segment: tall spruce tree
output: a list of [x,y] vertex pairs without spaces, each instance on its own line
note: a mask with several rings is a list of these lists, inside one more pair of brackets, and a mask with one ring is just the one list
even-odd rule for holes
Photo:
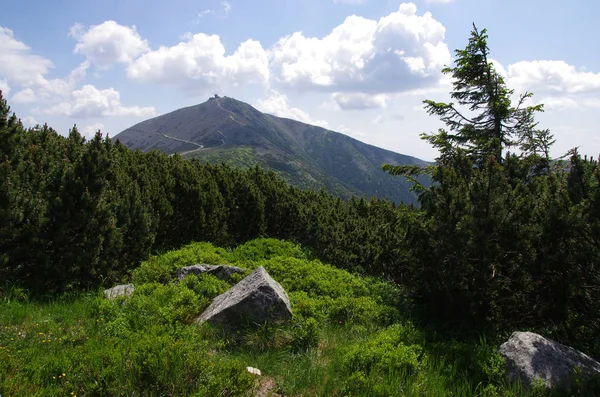
[[[520,310],[530,301],[533,285],[528,266],[535,261],[535,250],[532,246],[537,230],[529,220],[535,211],[536,184],[531,157],[539,158],[540,146],[547,155],[551,139],[548,131],[537,130],[534,114],[543,110],[543,105],[525,106],[532,93],[522,94],[515,107],[510,100],[514,92],[506,86],[504,79],[493,66],[487,42],[487,32],[473,27],[466,49],[456,51],[455,65],[441,70],[452,77],[453,89],[449,95],[457,102],[444,103],[427,100],[423,102],[429,114],[438,116],[447,126],[434,133],[421,135],[440,152],[436,165],[423,170],[417,167],[383,165],[384,169],[392,174],[408,176],[415,183],[423,213],[421,222],[415,222],[406,237],[406,247],[413,255],[404,266],[402,277],[432,317],[451,323],[497,323],[503,320],[524,323],[530,318]],[[425,171],[431,175],[432,185],[426,189],[414,176]],[[507,150],[520,145],[523,152],[519,157]]]
[[[543,105],[524,106],[532,94],[527,92],[521,95],[516,106],[512,105],[511,100],[514,90],[508,89],[503,77],[495,68],[490,58],[490,51],[487,43],[488,37],[486,29],[479,31],[474,24],[470,39],[465,49],[455,51],[456,57],[454,67],[445,67],[442,72],[451,76],[453,89],[449,96],[457,102],[444,103],[425,99],[425,108],[429,114],[438,116],[446,125],[448,129],[440,129],[437,133],[421,135],[442,153],[438,161],[443,162],[453,155],[455,149],[464,149],[472,161],[479,166],[483,166],[491,155],[498,162],[502,162],[504,149],[521,144],[523,149],[548,152],[546,147],[552,143],[545,139],[550,132],[536,130],[537,124],[534,120],[534,114],[543,110]],[[543,148],[539,148],[542,141],[548,144]]]

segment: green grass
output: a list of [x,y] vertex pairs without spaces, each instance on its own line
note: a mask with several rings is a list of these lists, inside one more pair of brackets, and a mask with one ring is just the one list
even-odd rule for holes
[[[504,365],[494,346],[482,339],[471,343],[435,337],[419,328],[410,318],[410,306],[399,288],[376,279],[358,277],[315,260],[293,243],[261,238],[232,250],[225,250],[206,243],[197,243],[151,258],[132,273],[131,278],[137,287],[131,298],[104,299],[100,291],[60,297],[48,302],[30,301],[27,293],[16,286],[4,286],[0,296],[0,396],[87,396],[130,395],[177,396],[181,395],[214,396],[250,395],[267,383],[271,391],[288,396],[510,396],[525,395],[519,388],[505,384]],[[180,283],[170,282],[170,276],[177,268],[196,263],[230,263],[251,270],[262,265],[288,292],[295,315],[289,324],[277,326],[266,324],[230,335],[209,326],[198,326],[192,322],[215,298],[244,276],[225,282],[208,275],[201,277],[190,276]],[[264,376],[257,378],[246,371],[246,366],[258,367]]]

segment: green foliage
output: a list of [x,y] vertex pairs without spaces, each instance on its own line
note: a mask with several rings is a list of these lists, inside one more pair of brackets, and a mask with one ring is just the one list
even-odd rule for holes
[[[223,165],[206,165],[197,160],[185,161],[179,156],[169,156],[155,152],[144,153],[131,151],[118,142],[114,143],[99,133],[88,142],[74,127],[66,138],[45,125],[26,130],[2,100],[0,134],[3,138],[0,159],[0,277],[25,287],[37,296],[96,287],[122,281],[130,271],[153,254],[198,241],[207,241],[223,246],[233,246],[262,236],[286,239],[310,248],[311,255],[346,269],[387,276],[397,272],[400,236],[406,226],[405,214],[388,201],[353,199],[346,202],[322,191],[305,191],[291,187],[275,173],[253,168],[242,170]],[[177,266],[162,267],[163,274],[153,273],[151,262],[133,277],[141,281],[164,281]],[[197,258],[202,262],[220,261],[218,252],[214,258]],[[304,257],[304,252],[293,256]]]
[[[486,30],[479,31],[474,27],[466,49],[456,51],[455,66],[442,70],[453,77],[453,91],[449,94],[458,104],[424,101],[429,114],[440,116],[447,128],[422,137],[440,151],[436,166],[425,169],[402,166],[383,166],[389,173],[414,179],[420,172],[427,172],[433,183],[429,188],[415,184],[421,206],[421,214],[408,214],[409,223],[403,244],[406,252],[395,280],[406,286],[427,321],[457,332],[470,329],[488,329],[507,332],[516,328],[535,330],[595,355],[600,354],[597,335],[599,326],[600,273],[596,264],[600,240],[598,211],[599,183],[597,162],[583,158],[574,150],[569,163],[550,160],[549,149],[554,141],[549,130],[538,130],[533,114],[543,110],[542,105],[524,106],[531,93],[523,94],[515,107],[511,102],[512,92],[490,62]],[[522,154],[516,155],[506,150],[519,146]]]
[[[100,294],[70,295],[45,303],[6,299],[0,303],[0,371],[7,376],[0,377],[0,394],[41,396],[78,395],[250,395],[260,387],[257,382],[273,382],[272,390],[287,395],[464,396],[519,396],[527,393],[505,383],[504,362],[493,345],[482,339],[474,343],[447,339],[421,328],[398,313],[403,297],[397,286],[385,281],[357,276],[318,261],[301,258],[303,250],[294,244],[282,241],[258,239],[228,252],[206,243],[193,244],[155,257],[143,265],[152,264],[152,274],[168,274],[173,268],[216,255],[235,265],[244,263],[251,269],[263,264],[288,291],[294,313],[290,323],[278,325],[268,323],[233,334],[206,325],[200,326],[193,321],[216,296],[227,290],[233,284],[208,275],[187,277],[179,282],[138,281],[132,296],[108,300]],[[574,392],[583,395],[596,393],[595,384],[574,374]],[[247,366],[259,368],[264,374],[258,379],[246,371]],[[530,395],[545,395],[533,390]]]
[[[526,93],[521,96],[516,107],[512,107],[510,98],[514,91],[507,88],[504,79],[495,69],[490,59],[490,52],[486,42],[488,38],[486,29],[479,31],[474,24],[468,44],[464,50],[456,50],[455,67],[446,67],[441,71],[452,76],[454,89],[451,93],[451,98],[457,100],[459,106],[467,107],[469,112],[474,112],[474,116],[468,116],[453,103],[440,103],[429,100],[424,101],[427,112],[431,115],[437,115],[446,125],[449,131],[441,130],[436,134],[423,134],[423,138],[440,150],[439,163],[446,164],[455,154],[458,149],[463,149],[477,166],[481,167],[488,161],[488,157],[493,156],[497,162],[501,162],[503,157],[503,149],[515,145],[515,141],[525,143],[529,151],[539,148],[533,141],[538,136],[547,136],[542,132],[534,132],[536,125],[534,118],[535,112],[543,111],[543,105],[523,107],[526,101],[532,94]],[[545,150],[551,143],[551,138],[545,141]]]
[[271,238],[263,238],[250,241],[237,247],[233,252],[230,260],[238,262],[249,261],[268,260],[278,256],[301,259],[306,259],[307,256],[304,250],[298,245],[288,241],[284,241]]
[[[448,129],[423,137],[441,151],[436,166],[383,166],[390,174],[407,176],[415,185],[421,207],[417,209],[375,199],[351,198],[347,202],[321,191],[304,191],[288,186],[278,175],[255,168],[242,170],[153,153],[134,152],[98,134],[87,143],[74,127],[66,138],[45,125],[26,130],[0,96],[0,279],[5,280],[0,292],[0,374],[0,395],[124,394],[205,395],[241,395],[252,389],[253,379],[243,370],[246,363],[272,371],[287,394],[330,395],[521,395],[518,386],[504,385],[503,361],[485,340],[468,344],[473,335],[488,334],[495,340],[516,328],[537,331],[594,356],[600,356],[600,169],[597,162],[571,150],[569,161],[552,161],[548,155],[553,139],[548,130],[538,130],[532,115],[542,107],[523,107],[526,93],[516,107],[510,103],[511,92],[489,62],[486,32],[474,30],[466,50],[458,50],[456,67],[444,69],[455,79],[452,98],[475,114],[465,117],[455,105],[426,101],[427,109],[447,123]],[[239,265],[249,271],[262,265],[288,292],[295,315],[289,325],[264,324],[234,335],[192,324],[198,314],[242,276],[225,281],[206,275],[173,283],[171,278],[178,268],[199,263]],[[81,291],[130,279],[137,285],[133,296],[109,301],[95,295],[78,295]],[[571,393],[596,395],[598,385],[575,374]],[[408,318],[415,314],[439,334],[420,331]],[[282,368],[281,360],[301,364],[300,368]],[[424,171],[433,183],[428,187],[418,175]],[[517,144],[523,153],[517,155],[506,151]]]
[[424,341],[410,325],[406,326],[399,324],[395,324],[377,334],[371,339],[363,343],[358,344],[349,348],[345,355],[344,361],[344,365],[354,372],[359,371],[363,373],[368,373],[372,371],[382,372],[387,371],[403,373],[410,376],[416,373],[422,366],[423,355],[424,353],[422,347],[418,343]]
[[204,264],[215,265],[228,263],[227,259],[229,255],[224,249],[215,247],[209,243],[202,242],[189,244],[176,251],[170,251],[160,255],[156,255],[141,263],[141,265],[132,272],[132,279],[134,283],[143,283],[154,282],[165,283],[172,279],[173,274],[180,268],[196,264]]
[[1,323],[6,324],[0,331],[0,353],[5,355],[1,368],[8,376],[0,380],[0,393],[8,395],[114,395],[131,393],[170,395],[244,395],[254,384],[254,380],[240,361],[211,353],[212,345],[199,327],[188,325],[209,304],[211,299],[225,289],[208,286],[220,282],[209,275],[204,281],[190,276],[185,282],[163,286],[159,284],[144,284],[137,287],[135,293],[129,298],[122,297],[112,301],[91,295],[84,296],[74,302],[67,301],[40,306],[33,304],[23,307],[29,314],[20,321],[8,319],[5,309],[13,310],[22,303],[5,303]]

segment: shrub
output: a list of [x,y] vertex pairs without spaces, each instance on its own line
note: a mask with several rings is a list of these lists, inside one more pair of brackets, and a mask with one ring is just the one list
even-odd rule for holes
[[135,284],[154,282],[165,283],[169,282],[176,270],[183,267],[201,263],[213,265],[230,263],[227,259],[229,255],[224,249],[216,247],[209,243],[203,242],[198,242],[189,244],[178,250],[168,252],[157,256],[153,256],[144,262],[132,272],[132,279]]
[[262,238],[249,241],[237,247],[233,252],[231,257],[232,261],[238,262],[266,260],[274,258],[279,256],[300,259],[306,259],[307,256],[304,250],[298,245],[291,242],[272,238]]

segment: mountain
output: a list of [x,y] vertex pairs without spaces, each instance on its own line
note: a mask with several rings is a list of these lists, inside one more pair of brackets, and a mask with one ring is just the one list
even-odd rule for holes
[[416,196],[409,191],[410,185],[404,178],[390,176],[381,170],[381,164],[404,164],[427,165],[425,161],[369,145],[342,134],[304,123],[263,113],[245,103],[232,98],[216,96],[201,104],[184,108],[139,123],[123,131],[114,137],[129,148],[147,151],[156,149],[169,154],[177,153],[186,158],[197,158],[205,162],[225,162],[236,166],[247,167],[257,165],[274,170],[292,184],[304,188],[317,188],[324,186],[329,192],[344,197],[354,195],[368,197],[375,196],[409,204],[415,202]]

